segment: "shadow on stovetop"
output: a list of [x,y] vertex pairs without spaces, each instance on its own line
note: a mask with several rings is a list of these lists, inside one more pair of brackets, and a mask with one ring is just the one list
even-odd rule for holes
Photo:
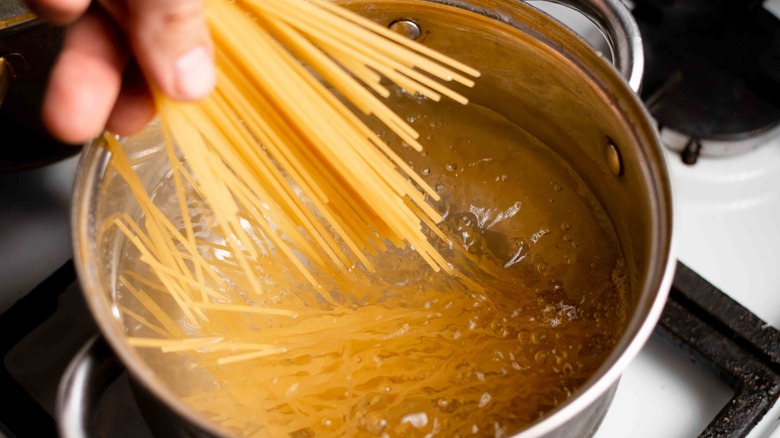
[[[3,355],[3,366],[0,372],[0,401],[3,405],[0,416],[0,436],[33,437],[51,437],[57,435],[54,416],[59,380],[75,355],[90,339],[100,333],[87,308],[75,276],[73,267],[70,261],[51,276],[22,300],[0,317],[0,344]],[[152,437],[135,402],[126,373],[122,374],[110,384],[100,398],[90,421],[90,429],[94,437],[127,438],[141,438]]]

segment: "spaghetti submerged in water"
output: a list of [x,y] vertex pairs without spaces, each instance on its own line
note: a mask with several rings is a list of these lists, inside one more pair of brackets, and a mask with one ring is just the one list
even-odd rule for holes
[[[199,103],[185,105],[156,96],[170,173],[153,192],[148,192],[117,137],[106,136],[112,167],[126,182],[141,207],[139,216],[115,215],[105,224],[104,231],[117,230],[127,241],[117,277],[117,305],[128,333],[127,339],[185,402],[230,432],[243,436],[376,435],[402,436],[507,435],[530,423],[568,396],[595,369],[621,329],[620,323],[604,328],[592,323],[606,314],[622,316],[624,302],[615,286],[620,278],[619,251],[605,244],[588,269],[584,289],[596,297],[568,298],[540,265],[528,272],[519,264],[551,230],[540,229],[496,257],[495,236],[520,210],[520,201],[493,199],[502,209],[474,207],[456,180],[432,184],[426,177],[432,156],[445,157],[450,137],[426,146],[427,156],[407,119],[422,118],[442,107],[441,117],[517,140],[523,148],[503,147],[500,135],[474,149],[491,158],[472,157],[470,167],[502,173],[511,162],[544,162],[533,139],[481,113],[461,113],[467,100],[439,81],[452,81],[471,88],[476,71],[323,0],[207,0],[207,12],[215,42],[218,83],[214,94]],[[423,115],[405,116],[390,110],[381,99],[410,103]],[[506,179],[496,178],[496,193],[517,196]],[[588,224],[582,209],[583,236],[600,225]],[[585,301],[599,303],[593,310],[580,305]],[[542,291],[518,294],[519,287]],[[592,232],[608,242],[610,233]],[[509,267],[521,274],[506,276]]]

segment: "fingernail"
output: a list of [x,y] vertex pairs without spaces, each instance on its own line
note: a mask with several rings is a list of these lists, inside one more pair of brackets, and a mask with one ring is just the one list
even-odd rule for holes
[[216,82],[216,76],[213,65],[213,61],[204,47],[198,46],[186,52],[178,58],[175,65],[176,73],[176,87],[182,98],[187,99],[197,99],[202,98],[209,94],[214,87]]

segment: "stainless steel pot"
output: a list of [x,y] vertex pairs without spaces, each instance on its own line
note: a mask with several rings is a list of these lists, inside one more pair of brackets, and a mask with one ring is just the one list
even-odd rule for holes
[[[518,436],[523,437],[588,436],[594,433],[606,412],[622,372],[643,346],[659,318],[672,278],[674,262],[671,252],[672,219],[670,185],[663,154],[651,120],[635,93],[639,86],[643,65],[640,36],[628,10],[617,0],[573,0],[564,2],[587,13],[607,34],[618,68],[611,66],[577,36],[535,8],[513,0],[392,0],[367,3],[356,1],[347,3],[380,23],[389,24],[400,18],[409,20],[423,29],[426,43],[482,70],[480,95],[471,97],[520,125],[556,151],[586,180],[612,221],[625,254],[631,286],[632,312],[624,334],[606,361],[577,394]],[[108,151],[96,140],[84,150],[77,177],[73,213],[75,260],[85,297],[108,345],[101,340],[87,346],[73,362],[60,387],[58,419],[63,436],[86,436],[87,402],[101,380],[106,380],[106,370],[118,371],[115,353],[134,381],[140,403],[151,423],[164,436],[219,436],[223,431],[181,403],[125,342],[122,328],[112,309],[120,236],[97,243],[97,233],[104,218],[127,207],[131,195],[118,190],[119,178],[107,169]],[[150,130],[126,141],[128,155],[139,158],[137,172],[149,187],[156,185],[168,169],[160,166],[160,139]],[[510,26],[483,27],[483,32],[475,32],[463,23],[451,24],[436,17],[441,4],[476,12],[480,23],[502,22]],[[497,45],[507,56],[487,58],[478,48],[482,43]]]

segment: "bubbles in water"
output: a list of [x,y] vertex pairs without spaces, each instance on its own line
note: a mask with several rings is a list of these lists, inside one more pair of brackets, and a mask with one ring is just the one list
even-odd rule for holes
[[458,168],[458,167],[457,163],[453,162],[447,162],[445,166],[446,170],[452,172],[456,171]]
[[423,176],[426,176],[430,174],[430,168],[426,168],[428,167],[424,168],[423,168],[421,172]]
[[563,314],[567,319],[571,321],[572,320],[578,319],[577,310],[574,306],[561,303],[559,304],[560,308],[560,312],[559,313]]
[[379,415],[378,413],[371,413],[367,419],[365,424],[364,424],[366,431],[372,434],[377,435],[381,435],[384,431],[387,425],[387,420]]
[[530,335],[530,340],[532,344],[538,345],[543,343],[546,342],[547,338],[547,334],[545,333],[539,332],[535,332]]
[[504,264],[504,268],[508,268],[522,261],[526,258],[527,254],[523,254],[524,245],[523,247],[522,242],[521,243],[517,250],[510,260],[509,260]]
[[492,398],[490,394],[486,392],[481,395],[479,405],[480,409],[481,408],[485,407],[491,400]]
[[469,206],[469,212],[472,213],[477,220],[477,226],[480,228],[490,229],[491,228],[500,222],[513,217],[520,211],[521,203],[518,201],[515,202],[504,211],[498,211],[494,208],[483,207],[479,207],[473,204]]
[[532,245],[535,245],[540,239],[542,237],[550,233],[551,230],[544,228],[539,230],[533,234],[532,235],[530,239]]
[[628,290],[628,274],[626,264],[624,258],[619,258],[616,262],[615,266],[612,272],[612,280],[618,291],[620,291],[623,293]]
[[423,412],[418,412],[420,413],[415,413],[409,414],[403,417],[400,422],[403,424],[409,424],[414,427],[418,429],[424,428],[428,423],[428,418],[427,413]]
[[436,405],[437,410],[443,413],[450,413],[454,412],[457,408],[458,404],[456,400],[450,399],[441,398],[437,400]]
[[531,341],[531,334],[527,332],[529,331],[524,330],[520,330],[522,331],[517,332],[517,340],[523,343],[527,343]]

